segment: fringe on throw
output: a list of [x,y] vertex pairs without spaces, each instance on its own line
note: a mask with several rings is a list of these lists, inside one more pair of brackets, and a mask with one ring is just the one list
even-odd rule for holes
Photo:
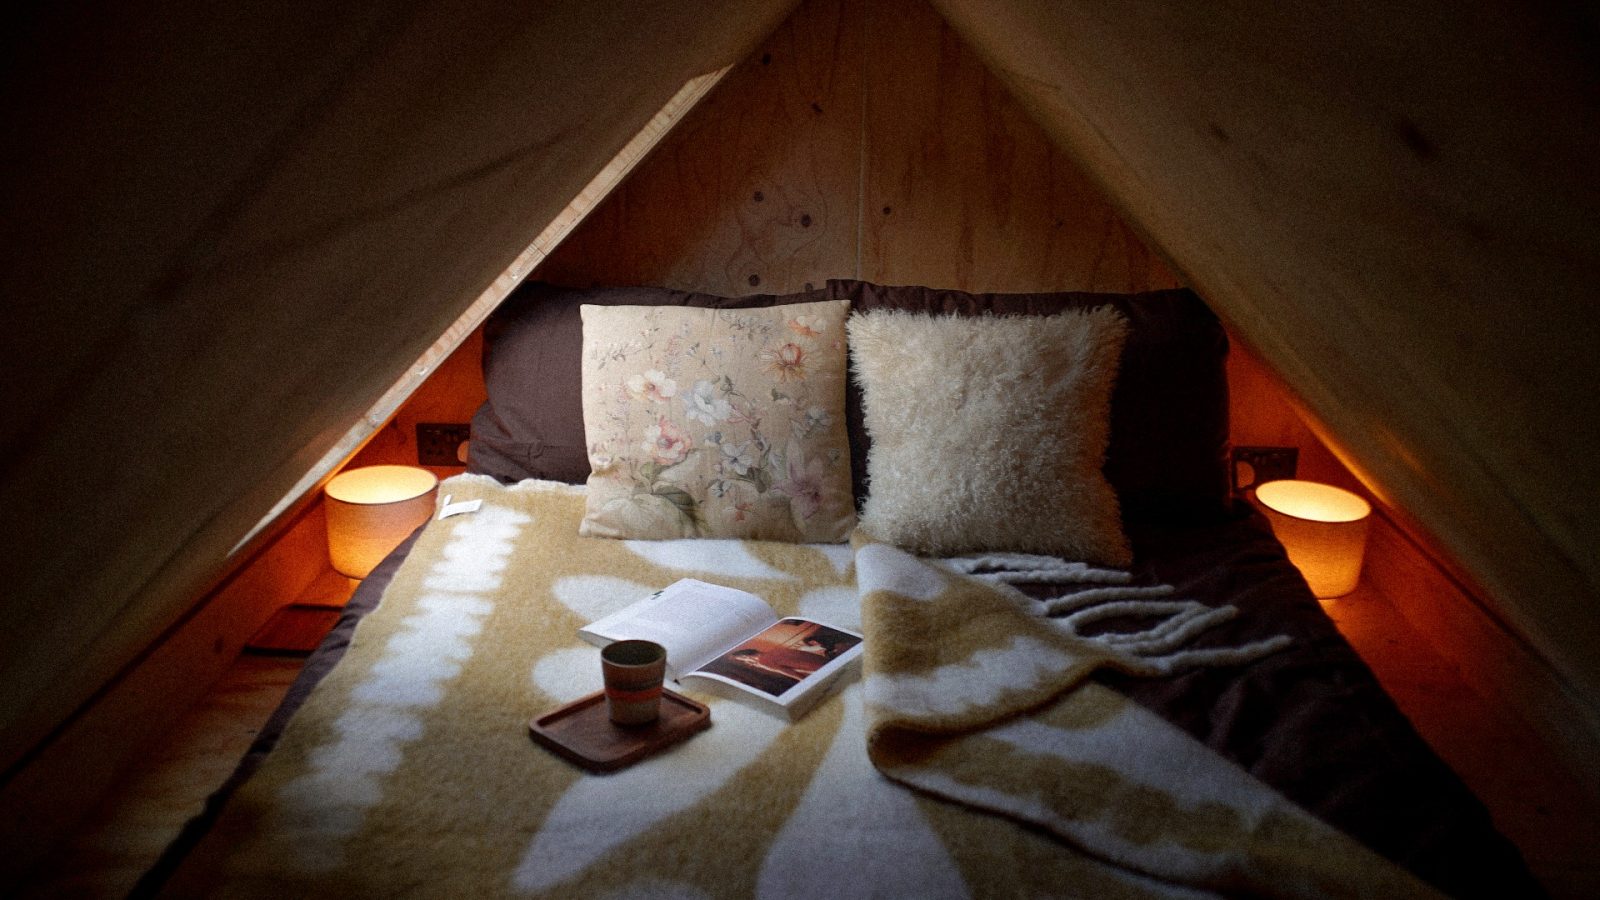
[[[1133,585],[1130,571],[1093,567],[1086,563],[1030,554],[1001,553],[950,558],[939,562],[947,569],[990,584],[1011,595],[1073,637],[1097,645],[1116,656],[1125,670],[1142,675],[1166,675],[1194,667],[1244,664],[1281,650],[1292,641],[1286,634],[1234,646],[1190,648],[1189,643],[1213,627],[1236,617],[1239,611],[1235,606],[1210,607],[1193,600],[1165,599],[1176,591],[1171,584]],[[1033,598],[1015,587],[1019,584],[1069,584],[1084,587],[1045,599]],[[1142,628],[1084,633],[1087,626],[1124,617],[1157,621]]]

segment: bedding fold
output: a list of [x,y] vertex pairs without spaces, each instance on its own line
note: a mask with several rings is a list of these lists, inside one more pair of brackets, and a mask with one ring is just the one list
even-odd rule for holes
[[[869,758],[882,774],[917,791],[980,811],[1037,826],[1102,860],[1169,883],[1229,895],[1297,897],[1439,897],[1419,879],[1317,819],[1155,714],[1088,677],[1101,667],[1149,675],[1164,668],[1130,650],[1139,646],[1120,631],[1087,637],[1030,607],[1036,601],[970,571],[975,567],[918,558],[857,532],[856,568],[867,644],[864,680]],[[1243,662],[1283,647],[1270,639],[1226,652],[1188,658],[1191,664]],[[1115,590],[1094,598],[1119,603]],[[1180,603],[1170,613],[1184,616]]]

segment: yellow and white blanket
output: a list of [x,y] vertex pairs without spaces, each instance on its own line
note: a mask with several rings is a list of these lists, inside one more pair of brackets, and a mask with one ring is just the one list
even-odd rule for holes
[[[582,489],[538,481],[505,488],[484,477],[461,476],[444,485],[456,500],[484,499],[479,511],[431,523],[339,664],[305,703],[262,768],[242,787],[166,889],[187,896],[745,897],[1205,896],[1208,891],[1399,896],[1424,892],[1418,883],[1317,822],[1155,717],[1082,679],[1090,669],[1118,658],[1028,612],[1008,592],[880,546],[816,546],[726,541],[625,542],[578,538]],[[867,675],[795,724],[711,697],[713,727],[671,751],[609,776],[588,775],[530,743],[525,726],[530,717],[599,688],[598,652],[575,637],[577,628],[686,576],[726,584],[762,595],[776,609],[867,631]]]
[[871,761],[887,776],[920,791],[1036,826],[1089,853],[1168,883],[1234,896],[1345,897],[1433,896],[1431,889],[1410,874],[1323,823],[1166,721],[1087,676],[1102,665],[1149,675],[1188,665],[1243,662],[1276,649],[1278,641],[1224,650],[1173,650],[1188,636],[1183,626],[1207,616],[1177,600],[1118,604],[1170,618],[1136,636],[1117,634],[1098,640],[1081,637],[1071,625],[1035,614],[1025,599],[978,579],[858,536],[857,569],[867,641],[865,686]]

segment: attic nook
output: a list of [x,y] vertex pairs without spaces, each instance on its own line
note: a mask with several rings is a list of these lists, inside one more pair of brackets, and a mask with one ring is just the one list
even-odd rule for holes
[[[6,199],[4,508],[14,511],[0,560],[0,885],[60,886],[69,874],[120,894],[156,862],[118,856],[131,834],[163,847],[231,767],[301,664],[239,655],[263,623],[291,602],[344,603],[354,586],[330,562],[323,484],[345,467],[417,464],[416,425],[469,422],[484,399],[485,320],[520,284],[649,285],[727,297],[823,290],[830,278],[988,293],[1194,291],[1227,328],[1231,443],[1300,448],[1299,477],[1352,489],[1373,504],[1362,582],[1330,612],[1422,736],[1464,778],[1552,894],[1593,894],[1600,727],[1600,477],[1589,462],[1600,443],[1600,329],[1589,294],[1600,273],[1593,12],[1559,4],[1533,10],[1420,3],[1382,9],[1289,3],[1195,7],[945,0],[825,0],[614,6],[573,0],[517,12],[447,3],[353,4],[301,16],[182,3],[161,10],[38,8],[6,39]],[[211,777],[179,772],[175,821],[148,827],[125,804],[156,779],[194,718],[248,670],[260,683],[257,719],[232,724],[239,746]]]

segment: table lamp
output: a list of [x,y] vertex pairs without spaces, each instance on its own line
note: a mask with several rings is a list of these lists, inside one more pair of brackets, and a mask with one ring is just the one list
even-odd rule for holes
[[330,480],[325,487],[327,528],[330,557],[336,570],[350,578],[364,579],[375,566],[434,513],[437,477],[426,469],[397,465],[379,465],[346,470]]
[[1355,590],[1360,574],[1371,509],[1367,501],[1354,493],[1329,485],[1299,480],[1275,480],[1256,487],[1256,497],[1263,507],[1277,537],[1286,549],[1289,559],[1302,573],[1315,596],[1323,599],[1343,596]]

